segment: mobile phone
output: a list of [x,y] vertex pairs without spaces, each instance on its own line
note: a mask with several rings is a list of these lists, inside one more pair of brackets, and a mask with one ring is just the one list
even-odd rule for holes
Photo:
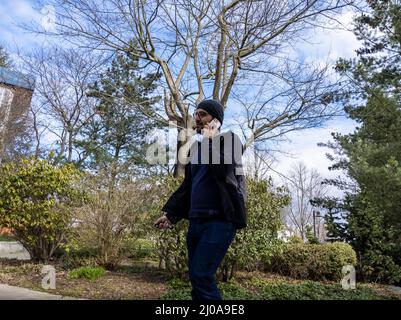
[[221,125],[221,123],[215,118],[208,124],[214,129],[219,129]]

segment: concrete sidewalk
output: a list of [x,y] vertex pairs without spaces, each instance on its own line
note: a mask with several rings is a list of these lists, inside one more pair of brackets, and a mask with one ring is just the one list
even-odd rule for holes
[[24,288],[16,287],[3,284],[0,284],[0,300],[81,300],[76,298],[50,294],[48,293],[36,291]]

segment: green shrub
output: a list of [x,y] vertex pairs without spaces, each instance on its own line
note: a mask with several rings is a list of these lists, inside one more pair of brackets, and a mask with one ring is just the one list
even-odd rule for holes
[[71,164],[58,166],[53,164],[51,159],[42,160],[33,157],[26,159],[21,159],[17,162],[4,163],[0,165],[0,225],[13,230],[13,234],[17,240],[21,242],[29,253],[34,262],[48,262],[56,250],[64,245],[70,234],[74,211],[83,203],[86,198],[79,185],[83,175]]
[[135,259],[154,258],[157,257],[157,250],[155,241],[150,240],[146,239],[141,239],[131,240],[132,239],[128,240],[124,243],[124,250],[128,251],[127,252],[127,256],[130,258]]
[[268,283],[262,286],[260,286],[259,299],[274,300],[375,300],[384,298],[367,288],[359,288],[355,290],[345,290],[338,284],[330,285],[312,281],[306,281],[299,284],[292,284],[283,282],[273,283]]
[[171,195],[179,186],[183,178],[177,179],[170,175],[162,177],[155,177],[153,181],[149,181],[152,188],[148,193],[146,198],[147,206],[149,207],[147,224],[148,228],[147,231],[149,236],[153,236],[156,240],[156,251],[159,262],[159,267],[164,268],[169,272],[180,278],[185,278],[188,269],[187,262],[187,251],[185,241],[188,225],[188,221],[184,220],[175,225],[174,228],[161,230],[154,227],[154,221],[162,215],[161,209]]
[[267,261],[265,266],[267,270],[275,272],[295,278],[303,279],[322,280],[328,280],[339,281],[342,277],[342,268],[346,265],[356,265],[356,253],[349,244],[338,242],[333,243],[321,244],[287,244],[283,246],[281,251],[276,254],[271,261]]
[[83,278],[91,280],[96,280],[101,277],[106,273],[105,269],[101,267],[81,267],[70,271],[68,275],[69,279],[74,279]]
[[[383,296],[364,285],[358,285],[356,290],[344,290],[340,284],[336,284],[322,283],[310,280],[297,283],[288,282],[280,279],[273,280],[254,277],[247,281],[239,283],[235,280],[224,283],[219,283],[220,290],[224,299],[232,300],[237,299],[245,300],[249,299],[256,300],[367,300],[390,299],[397,299],[395,298]],[[179,279],[172,279],[169,283],[167,292],[159,299],[187,300],[191,300],[191,289],[190,284]]]
[[81,267],[92,267],[97,266],[96,258],[97,254],[97,250],[90,248],[79,248],[77,249],[72,249],[67,252],[63,250],[59,255],[58,259],[65,269],[75,269]]
[[251,300],[255,298],[255,295],[249,291],[233,281],[229,281],[231,282],[227,282],[221,283],[219,284],[219,288],[221,292],[223,299],[229,300],[240,299],[247,300]]
[[230,247],[217,274],[219,279],[226,281],[233,278],[236,270],[241,270],[253,271],[263,268],[263,263],[270,260],[282,243],[278,238],[278,233],[282,226],[281,213],[282,209],[289,203],[290,199],[283,188],[274,188],[272,179],[257,181],[247,177],[247,186],[248,196],[247,200],[248,218],[248,226],[244,229],[238,232],[234,241]]
[[299,236],[295,235],[288,237],[288,243],[293,244],[303,244],[304,242],[304,240]]

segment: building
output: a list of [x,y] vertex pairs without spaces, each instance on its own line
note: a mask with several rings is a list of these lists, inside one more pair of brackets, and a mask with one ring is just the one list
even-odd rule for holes
[[20,120],[25,117],[30,105],[34,88],[34,79],[27,75],[0,66],[0,162],[2,161],[5,149],[8,143],[11,143],[21,129]]

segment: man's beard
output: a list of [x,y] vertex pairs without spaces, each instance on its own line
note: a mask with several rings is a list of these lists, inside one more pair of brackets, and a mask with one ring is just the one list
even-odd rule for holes
[[204,128],[204,124],[202,123],[196,123],[196,125],[195,129],[198,134],[201,134],[202,129]]

